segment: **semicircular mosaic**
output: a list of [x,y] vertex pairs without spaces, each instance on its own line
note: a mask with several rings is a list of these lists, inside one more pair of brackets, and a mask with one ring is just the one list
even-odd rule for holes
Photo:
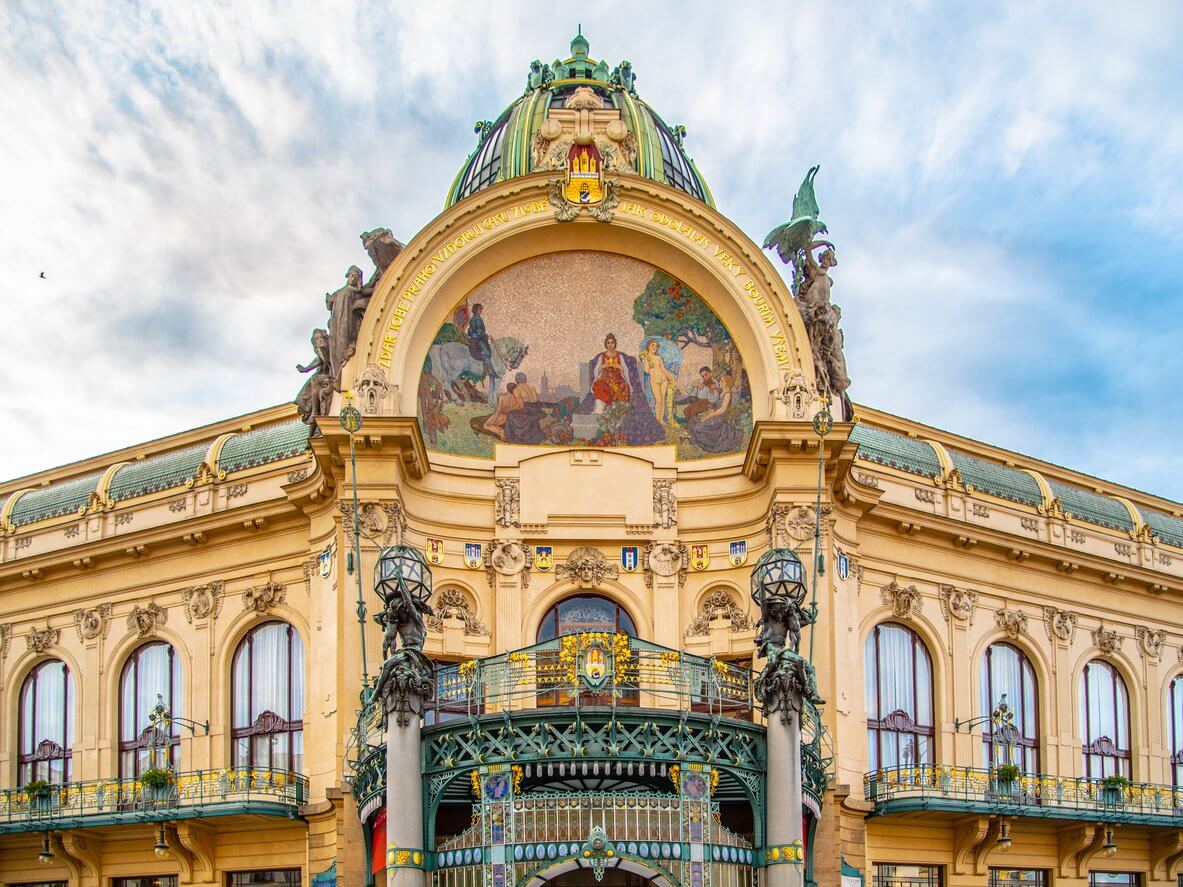
[[467,294],[437,332],[424,363],[418,391],[419,422],[430,450],[467,456],[492,457],[496,444],[569,447],[676,446],[678,457],[689,460],[744,451],[752,428],[751,392],[741,356],[727,328],[707,303],[684,283],[648,263],[623,255],[575,250],[535,257],[499,271]]

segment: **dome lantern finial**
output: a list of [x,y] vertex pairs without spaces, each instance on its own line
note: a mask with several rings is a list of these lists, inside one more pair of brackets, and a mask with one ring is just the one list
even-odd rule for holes
[[587,58],[589,50],[589,42],[582,34],[581,23],[577,27],[577,35],[571,40],[570,49],[573,57],[582,60]]

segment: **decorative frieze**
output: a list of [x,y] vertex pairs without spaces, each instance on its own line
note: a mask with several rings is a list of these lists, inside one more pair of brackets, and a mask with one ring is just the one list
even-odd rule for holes
[[857,482],[873,489],[880,489],[880,482],[877,476],[866,473],[857,473],[856,478]]
[[275,607],[284,603],[286,598],[286,586],[273,581],[261,585],[246,589],[243,593],[243,604],[244,610],[252,610],[260,615],[270,612]]
[[977,598],[977,591],[956,588],[950,585],[940,585],[939,590],[939,597],[943,616],[947,622],[956,621],[965,622],[968,626],[972,626],[976,610]]
[[1017,609],[1004,608],[997,611],[995,615],[996,626],[1003,631],[1009,639],[1016,640],[1022,635],[1027,633],[1028,623],[1028,615]]
[[1045,630],[1049,640],[1057,640],[1071,644],[1075,639],[1078,622],[1078,617],[1076,613],[1049,606],[1044,606],[1043,611]]
[[1115,552],[1120,556],[1128,557],[1133,554],[1132,546],[1128,543],[1117,542],[1119,543],[1114,543]]
[[1157,663],[1161,658],[1165,641],[1165,631],[1141,626],[1136,626],[1135,634],[1141,654],[1148,662]]
[[293,484],[303,480],[309,476],[309,468],[301,468],[288,472],[287,477],[287,481],[289,484]]
[[1084,533],[1076,530],[1071,530],[1069,533],[1069,537],[1072,542],[1078,544],[1084,544],[1087,538]]
[[989,518],[991,513],[988,507],[980,503],[975,502],[971,504],[971,511],[974,516],[984,518]]
[[107,602],[96,607],[75,610],[73,615],[77,634],[80,641],[88,641],[106,637],[109,631],[112,605]]
[[650,542],[641,554],[645,572],[644,580],[647,588],[652,588],[656,577],[667,578],[677,576],[678,586],[682,587],[689,568],[689,551],[687,545],[680,541]]
[[226,490],[226,496],[227,500],[238,498],[245,496],[248,490],[248,485],[245,483],[239,483],[229,486]]
[[167,623],[168,615],[167,610],[154,602],[150,602],[145,606],[136,605],[128,617],[127,622],[128,628],[136,632],[139,637],[146,637],[155,634],[159,627]]
[[74,524],[65,528],[64,533],[65,538],[70,539],[79,538],[81,528],[79,524]]
[[47,625],[44,629],[32,628],[30,634],[26,636],[27,649],[37,654],[43,654],[60,642],[60,629],[51,628]]
[[209,618],[215,621],[220,613],[225,595],[225,582],[218,580],[203,585],[186,588],[181,593],[187,621],[191,624],[196,620],[203,620]]
[[19,552],[30,547],[32,543],[32,538],[28,536],[16,538],[14,545],[14,549]]
[[928,504],[935,504],[935,491],[927,488],[916,488],[914,491],[915,498],[919,501]]
[[677,504],[676,495],[673,488],[674,480],[670,479],[654,479],[653,484],[653,500],[654,526],[668,529],[677,524]]
[[686,630],[685,637],[708,636],[711,622],[716,619],[726,619],[730,624],[731,633],[752,630],[755,626],[753,620],[738,605],[729,591],[718,589],[706,595],[703,599],[700,609]]
[[1023,529],[1034,532],[1039,529],[1039,523],[1036,518],[1026,517],[1021,517],[1020,522]]
[[907,619],[922,611],[922,596],[915,585],[901,586],[894,580],[881,589],[880,595],[883,603],[891,608],[894,616],[901,619]]
[[171,513],[176,513],[185,512],[187,509],[188,502],[187,498],[179,498],[168,503],[168,508]]
[[520,526],[520,490],[518,478],[497,478],[496,483],[496,491],[494,503],[495,509],[495,520],[497,525],[504,528]]
[[586,546],[574,549],[563,563],[556,566],[556,577],[561,580],[565,579],[581,583],[586,586],[601,585],[606,578],[616,579],[619,575],[619,566],[609,561],[599,549]]
[[1123,639],[1116,630],[1109,629],[1105,629],[1103,624],[1091,632],[1093,644],[1103,653],[1107,655],[1115,654],[1120,648]]
[[490,636],[490,631],[474,612],[466,594],[457,587],[446,587],[437,593],[434,605],[435,615],[427,617],[427,626],[438,633],[443,631],[445,619],[462,619],[466,636]]

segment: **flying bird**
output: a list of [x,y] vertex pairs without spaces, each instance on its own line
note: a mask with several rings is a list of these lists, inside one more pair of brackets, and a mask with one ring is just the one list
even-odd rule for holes
[[47,279],[46,275],[44,271],[40,272],[39,277],[42,279]]
[[794,198],[791,220],[774,228],[766,237],[763,245],[764,249],[775,248],[782,261],[786,263],[791,263],[798,253],[808,248],[818,234],[827,233],[826,225],[818,219],[819,208],[814,194],[813,181],[820,167],[814,165],[807,173]]

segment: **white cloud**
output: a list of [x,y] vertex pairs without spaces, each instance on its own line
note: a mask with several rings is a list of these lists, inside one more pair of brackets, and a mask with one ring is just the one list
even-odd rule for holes
[[[564,54],[577,16],[524,3],[365,4],[111,5],[93,1],[0,6],[1,141],[0,294],[9,310],[0,330],[0,415],[9,431],[0,441],[0,476],[12,476],[287,399],[301,382],[292,365],[308,357],[307,331],[323,322],[323,295],[362,254],[356,234],[384,223],[405,240],[438,212],[453,174],[475,142],[470,124],[494,116],[522,90],[529,60]],[[1155,312],[1148,330],[1125,305],[1145,302],[1137,280],[1091,281],[1079,255],[1079,207],[1092,197],[1115,234],[1136,232],[1154,261],[1181,268],[1183,121],[1178,93],[1180,10],[1166,2],[1120,18],[1106,5],[992,7],[976,19],[931,2],[889,6],[609,2],[579,13],[594,54],[634,62],[640,92],[670,121],[688,125],[689,145],[722,208],[758,239],[785,215],[805,167],[820,161],[819,197],[843,262],[835,275],[857,399],[1183,498],[1169,444],[1146,446],[1135,460],[1118,456],[1097,417],[1117,415],[1143,439],[1178,437],[1181,421],[1149,410],[1157,374],[1180,371],[1169,313]],[[1090,399],[1084,352],[1110,390]],[[1003,372],[989,374],[991,355],[1002,354]],[[1129,374],[1128,403],[1113,394]],[[994,217],[998,204],[1025,215]]]

